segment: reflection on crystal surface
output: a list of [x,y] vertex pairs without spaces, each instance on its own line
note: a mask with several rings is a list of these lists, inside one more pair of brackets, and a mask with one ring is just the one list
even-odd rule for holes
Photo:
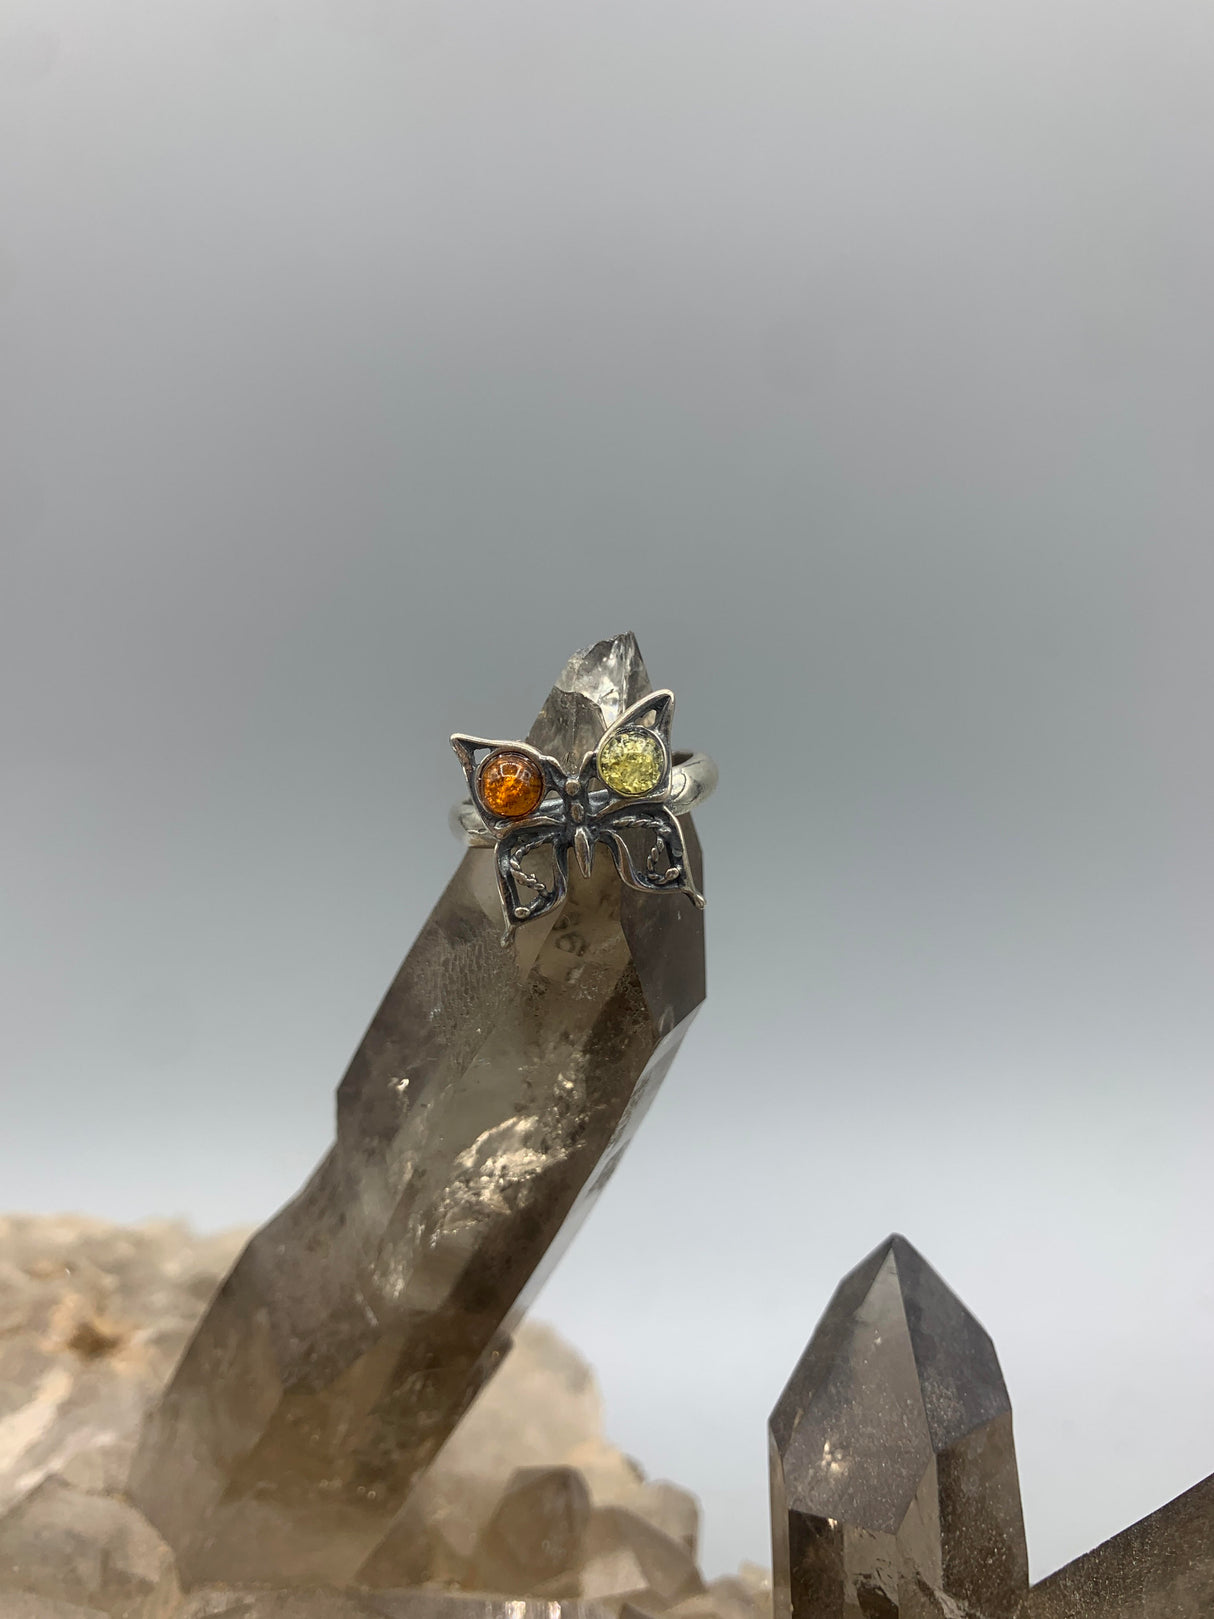
[[[601,859],[589,880],[574,874],[567,904],[551,918],[525,926],[504,947],[491,850],[469,850],[391,986],[338,1090],[338,1142],[299,1196],[252,1240],[209,1311],[147,1431],[133,1471],[132,1496],[173,1545],[184,1580],[346,1581],[373,1554],[411,1490],[501,1358],[520,1311],[602,1187],[705,994],[701,913],[669,896],[624,891],[609,862]],[[528,740],[559,757],[581,760],[620,709],[652,689],[632,636],[623,636],[574,656],[533,726]],[[700,853],[690,821],[682,823],[697,881]]]

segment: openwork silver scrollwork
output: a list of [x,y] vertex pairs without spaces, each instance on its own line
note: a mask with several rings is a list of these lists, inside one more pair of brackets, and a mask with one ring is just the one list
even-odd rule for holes
[[[640,699],[619,716],[584,759],[576,775],[567,775],[559,761],[524,742],[493,740],[457,733],[450,740],[467,778],[470,797],[453,811],[453,829],[472,846],[493,846],[507,942],[518,925],[544,916],[561,904],[567,893],[571,852],[583,876],[590,877],[598,845],[607,846],[621,881],[637,891],[682,893],[699,909],[705,904],[690,871],[678,816],[709,794],[716,782],[716,767],[704,754],[676,762],[669,742],[675,702],[673,691],[660,690]],[[527,858],[542,849],[549,853],[550,875],[538,875]]]

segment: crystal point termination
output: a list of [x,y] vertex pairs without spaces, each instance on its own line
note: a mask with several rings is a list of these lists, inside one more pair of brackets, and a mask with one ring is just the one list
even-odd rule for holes
[[[469,850],[398,973],[340,1084],[336,1145],[298,1196],[253,1238],[211,1306],[144,1434],[130,1492],[174,1548],[183,1579],[341,1584],[354,1577],[506,1348],[512,1324],[603,1185],[704,996],[704,934],[700,912],[624,888],[606,860],[586,879],[573,874],[566,906],[503,944],[491,850]],[[528,735],[532,744],[565,760],[580,760],[622,710],[652,689],[634,639],[623,635],[573,656]],[[690,822],[682,827],[697,884],[700,851]]]
[[770,1423],[775,1619],[892,1619],[917,1613],[921,1585],[991,1619],[1011,1619],[1028,1588],[1028,1565],[1007,1391],[990,1337],[910,1244],[895,1235],[843,1280],[774,1410]]
[[1214,1614],[1214,1476],[1043,1581],[1030,1587],[1008,1397],[989,1336],[904,1238],[893,1237],[843,1279],[773,1413],[770,1425],[775,1619],[1210,1619]]

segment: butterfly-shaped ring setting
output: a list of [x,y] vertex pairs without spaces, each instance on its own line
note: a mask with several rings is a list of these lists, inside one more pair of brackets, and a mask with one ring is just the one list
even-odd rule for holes
[[[598,844],[606,844],[622,882],[639,891],[683,893],[698,908],[704,904],[690,871],[678,818],[708,796],[717,782],[717,768],[705,754],[675,761],[669,742],[675,695],[666,689],[640,699],[619,716],[571,776],[556,759],[523,742],[491,740],[457,733],[450,739],[466,775],[470,796],[452,811],[452,828],[468,845],[494,848],[498,884],[508,939],[516,926],[552,912],[567,896],[569,854],[588,878]],[[551,876],[538,876],[525,862],[540,849],[547,850]]]

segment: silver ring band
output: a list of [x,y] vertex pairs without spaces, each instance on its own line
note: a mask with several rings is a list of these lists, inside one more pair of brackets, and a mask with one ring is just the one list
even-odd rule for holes
[[[697,753],[671,767],[669,793],[663,803],[677,816],[683,815],[710,796],[718,781],[718,767],[707,754]],[[470,797],[466,798],[452,807],[449,819],[450,828],[456,838],[471,847],[493,847],[499,839],[487,826],[480,811]]]

